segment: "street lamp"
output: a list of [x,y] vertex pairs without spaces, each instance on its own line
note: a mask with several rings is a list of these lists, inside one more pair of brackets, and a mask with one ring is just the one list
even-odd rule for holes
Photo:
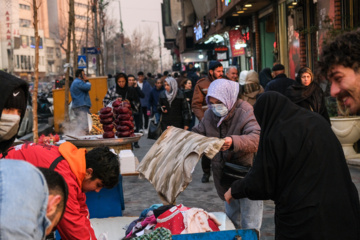
[[123,27],[121,11],[121,0],[118,1],[119,5],[120,21],[120,37],[122,44],[121,44],[123,52],[123,71],[125,74],[126,70],[125,55],[125,47],[124,43],[125,41],[125,37],[123,31]]
[[158,27],[158,31],[159,45],[159,53],[160,59],[161,73],[163,73],[162,60],[161,44],[160,32],[159,21],[141,20],[143,21],[141,22],[148,22],[157,23]]

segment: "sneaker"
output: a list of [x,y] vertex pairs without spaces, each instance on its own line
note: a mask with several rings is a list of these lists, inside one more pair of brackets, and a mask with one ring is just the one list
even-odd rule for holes
[[140,133],[144,133],[144,130],[142,129],[139,130]]
[[134,145],[135,148],[140,148],[139,144],[137,143],[139,142],[135,142]]
[[204,173],[202,178],[201,181],[202,183],[206,183],[209,182],[210,174],[206,173]]
[[148,134],[148,130],[146,128],[144,131],[144,134]]

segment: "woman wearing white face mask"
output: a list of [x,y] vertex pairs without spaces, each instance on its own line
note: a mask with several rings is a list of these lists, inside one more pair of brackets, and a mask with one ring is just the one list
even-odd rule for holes
[[[248,103],[238,98],[239,92],[239,84],[235,82],[223,79],[219,79],[212,82],[209,87],[206,99],[209,108],[205,113],[204,117],[199,124],[192,129],[192,131],[208,137],[212,137],[225,138],[225,142],[219,153],[211,160],[214,182],[217,191],[220,198],[225,201],[224,194],[229,188],[231,184],[222,181],[225,162],[229,162],[238,165],[251,168],[254,154],[257,150],[260,132],[260,128],[255,118],[252,106]],[[225,202],[225,211],[234,224],[236,228],[251,229],[255,229],[260,230],[262,219],[263,201],[252,201],[245,198],[232,201],[229,205]]]
[[0,71],[0,153],[4,154],[13,143],[18,132],[20,124],[25,112],[26,108],[26,103],[28,95],[28,84],[23,80],[15,77],[5,72]]

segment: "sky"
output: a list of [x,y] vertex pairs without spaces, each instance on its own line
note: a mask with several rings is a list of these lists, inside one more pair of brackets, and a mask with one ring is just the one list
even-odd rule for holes
[[[151,29],[152,37],[157,44],[158,42],[158,24],[154,22],[142,22],[142,20],[157,21],[159,22],[161,45],[164,46],[164,38],[162,30],[162,23],[161,6],[162,0],[116,0],[112,0],[107,8],[107,13],[110,18],[115,19],[118,23],[120,22],[119,5],[119,1],[121,2],[121,9],[123,25],[124,31],[126,36],[130,36],[135,29],[140,30],[147,28]],[[171,61],[170,51],[163,47],[162,50],[163,66],[167,61]]]

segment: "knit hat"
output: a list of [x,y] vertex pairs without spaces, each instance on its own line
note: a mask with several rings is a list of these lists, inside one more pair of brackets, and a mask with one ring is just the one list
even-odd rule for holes
[[217,68],[217,67],[221,67],[223,65],[218,61],[216,61],[212,60],[211,62],[210,60],[209,66],[209,70],[213,70]]
[[280,64],[275,64],[277,65],[273,66],[272,71],[277,71],[286,69],[284,67],[284,65]]
[[11,109],[9,108],[20,109],[23,114],[26,110],[27,101],[26,96],[22,88],[18,88],[14,90],[7,100],[4,106],[4,108]]

